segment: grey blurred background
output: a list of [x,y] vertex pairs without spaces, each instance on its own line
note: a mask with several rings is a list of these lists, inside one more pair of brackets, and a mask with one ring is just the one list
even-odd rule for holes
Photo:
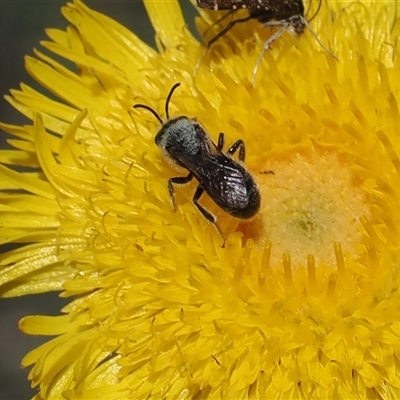
[[[37,88],[41,88],[30,77],[24,68],[24,54],[33,55],[32,49],[39,46],[38,42],[47,38],[43,30],[50,27],[65,28],[67,24],[60,12],[61,7],[67,1],[53,0],[36,0],[14,1],[0,0],[0,94],[4,95],[12,88],[18,88],[21,81]],[[36,393],[36,389],[31,389],[27,377],[29,369],[21,370],[20,363],[23,356],[48,338],[23,335],[18,329],[18,320],[25,315],[41,314],[46,315],[58,315],[60,310],[69,301],[58,298],[58,293],[42,295],[28,296],[19,298],[7,299],[0,298],[0,400],[22,400],[29,399]],[[94,1],[86,0],[86,4],[118,21],[136,33],[148,43],[154,46],[154,32],[151,26],[141,0],[125,0]],[[1,97],[0,102],[0,121],[15,124],[22,124],[28,122],[18,113]],[[193,21],[196,11],[188,0],[181,1],[190,28],[194,31]],[[0,147],[4,149],[6,134],[0,130]],[[5,251],[5,247],[0,247],[0,253]]]

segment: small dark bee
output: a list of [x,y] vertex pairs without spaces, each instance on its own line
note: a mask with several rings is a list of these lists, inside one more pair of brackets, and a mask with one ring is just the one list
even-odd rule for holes
[[302,0],[196,0],[199,7],[214,11],[229,10],[228,15],[240,9],[247,9],[250,13],[246,17],[233,20],[223,29],[207,43],[207,51],[211,45],[224,35],[234,26],[238,23],[242,23],[254,19],[256,19],[267,27],[280,27],[264,44],[263,49],[257,60],[252,73],[252,83],[254,84],[259,65],[265,53],[274,41],[277,40],[286,30],[295,35],[299,35],[304,32],[305,26],[309,29],[320,45],[324,49],[335,58],[336,58],[322,43],[314,31],[313,31],[304,15],[304,6]]
[[[183,115],[169,120],[169,103],[174,91],[181,83],[177,83],[171,89],[166,100],[165,109],[167,119],[165,123],[155,110],[145,104],[136,104],[133,108],[143,108],[151,112],[162,125],[155,138],[155,142],[161,149],[166,157],[171,160],[177,165],[190,171],[187,176],[170,178],[168,182],[168,188],[174,212],[176,208],[174,190],[174,184],[185,184],[195,178],[199,183],[193,198],[194,204],[206,219],[215,225],[224,240],[223,248],[226,240],[217,224],[216,217],[199,204],[199,199],[205,191],[216,204],[225,211],[236,218],[247,219],[255,215],[260,207],[260,194],[257,186],[252,176],[241,163],[245,160],[245,145],[242,139],[237,140],[228,150],[225,155],[222,151],[224,144],[224,134],[220,132],[217,146],[213,142],[204,129],[196,120]],[[231,158],[238,151],[240,163]]]

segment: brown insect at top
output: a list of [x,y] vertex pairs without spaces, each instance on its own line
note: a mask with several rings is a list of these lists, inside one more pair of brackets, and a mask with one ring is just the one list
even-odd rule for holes
[[228,15],[240,9],[248,9],[249,15],[245,17],[233,20],[207,43],[207,49],[220,38],[228,32],[234,25],[254,19],[256,19],[267,27],[280,27],[264,44],[262,52],[258,58],[252,73],[252,83],[254,84],[255,78],[261,61],[265,53],[274,41],[280,37],[286,31],[298,35],[302,34],[306,26],[314,36],[320,45],[331,55],[336,58],[321,42],[314,31],[311,28],[308,22],[304,16],[304,6],[302,0],[196,0],[199,7],[210,10],[217,11],[229,10]]
[[[247,9],[251,13],[247,17],[239,19],[233,21],[209,42],[208,45],[212,44],[234,26],[237,22],[244,22],[252,19],[256,19],[267,25],[286,25],[288,22],[297,34],[302,34],[307,22],[304,17],[304,6],[301,0],[197,0],[197,5],[202,8],[210,10],[219,11],[225,10],[234,11],[241,9]],[[270,23],[274,21],[276,23]]]

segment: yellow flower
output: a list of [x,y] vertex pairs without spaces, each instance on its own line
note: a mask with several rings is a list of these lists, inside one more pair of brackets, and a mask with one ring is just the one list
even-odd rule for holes
[[[65,31],[48,29],[49,41],[41,43],[47,50],[74,63],[77,69],[69,69],[40,51],[25,60],[28,72],[57,98],[49,98],[24,85],[6,99],[34,123],[26,126],[1,125],[11,136],[12,149],[0,151],[1,243],[16,242],[24,245],[1,256],[0,293],[7,297],[57,290],[72,300],[59,317],[31,316],[20,321],[25,333],[56,336],[24,357],[23,366],[33,366],[29,377],[40,390],[35,399],[201,399],[354,398],[399,399],[400,391],[399,253],[400,249],[399,22],[395,2],[326,2],[311,26],[338,58],[339,62],[321,48],[309,31],[297,38],[285,33],[264,56],[253,88],[250,81],[253,66],[270,31],[255,21],[238,25],[208,50],[193,81],[193,70],[203,50],[188,31],[177,1],[145,1],[157,37],[158,51],[153,50],[119,24],[75,1],[62,9],[71,26]],[[176,82],[181,82],[170,103],[170,117],[185,115],[199,119],[215,142],[220,131],[225,132],[228,146],[241,137],[246,143],[246,166],[258,182],[262,198],[261,211],[250,221],[238,221],[220,210],[205,196],[200,202],[215,215],[227,241],[224,249],[216,227],[206,221],[192,202],[196,182],[176,189],[177,212],[172,213],[167,184],[169,177],[180,175],[165,162],[153,139],[160,125],[148,111],[131,108],[136,103],[147,104],[163,116],[166,95]],[[202,32],[220,15],[202,10],[198,26]],[[218,32],[221,26],[213,26],[209,32]],[[19,173],[16,166],[27,167]]]

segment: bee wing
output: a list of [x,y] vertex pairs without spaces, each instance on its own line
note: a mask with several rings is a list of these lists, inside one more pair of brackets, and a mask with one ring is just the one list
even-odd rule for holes
[[188,153],[182,154],[174,154],[174,157],[187,169],[192,172],[204,189],[216,203],[222,207],[231,207],[237,209],[242,209],[247,207],[249,199],[242,167],[239,163],[223,154],[215,145],[211,140],[203,142],[200,152],[193,154]]
[[242,169],[237,167],[237,163],[232,167],[212,158],[211,158],[205,163],[196,167],[196,171],[194,173],[205,190],[216,203],[224,207],[231,207],[237,209],[241,209],[247,207],[249,199],[248,198],[248,193]]

